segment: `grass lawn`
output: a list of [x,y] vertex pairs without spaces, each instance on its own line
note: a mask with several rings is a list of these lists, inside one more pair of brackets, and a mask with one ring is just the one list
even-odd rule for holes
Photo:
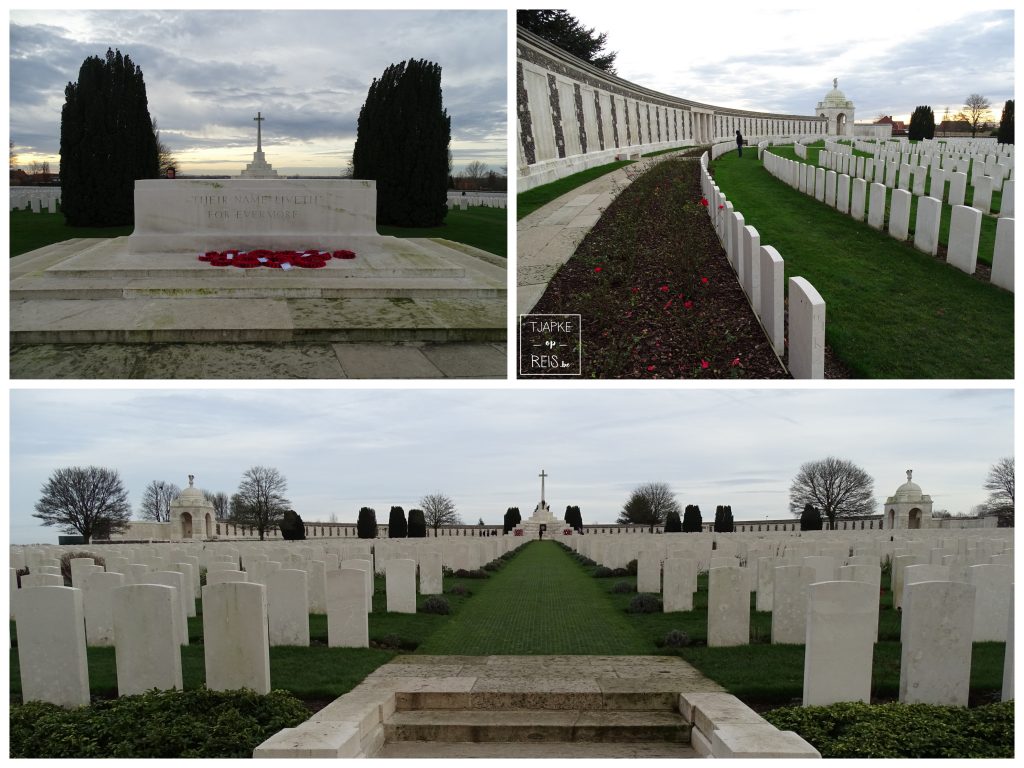
[[[993,216],[982,216],[978,255],[978,262],[991,266],[994,247],[997,218]],[[948,246],[949,226],[953,207],[944,201],[942,207],[939,236],[939,241],[942,246]],[[920,197],[912,196],[909,220],[909,238],[912,242],[915,231],[918,201]],[[773,153],[785,158],[799,160],[791,146],[771,147]],[[885,216],[883,231],[888,230],[889,214],[892,191],[887,189]],[[1001,192],[993,191],[991,209],[997,211],[1001,208]],[[965,195],[965,206],[973,203],[974,189],[968,182]],[[930,190],[931,169],[929,165],[926,174],[925,190]],[[826,167],[818,163],[818,153],[810,152],[809,159],[815,160],[812,164],[818,167]],[[873,157],[870,153],[854,150],[854,156]],[[948,179],[946,192],[948,196]]]
[[834,354],[860,378],[946,379],[1013,378],[1013,294],[965,274],[819,202],[769,175],[755,156],[739,159],[730,154],[714,162],[712,171],[720,188],[760,235],[761,244],[774,246],[785,261],[785,278],[802,276],[808,279],[826,301],[826,338]]
[[[507,257],[507,209],[472,207],[465,211],[451,210],[447,213],[445,224],[439,227],[421,228],[378,227],[379,234],[404,237],[443,238],[473,246],[503,257]],[[23,211],[15,211],[10,213],[10,256],[15,256],[51,244],[74,238],[107,238],[130,235],[134,227],[92,228],[70,227],[66,225],[62,214],[34,213]]]
[[580,172],[534,188],[517,195],[517,220],[522,218],[555,199],[593,180],[635,162],[634,161],[617,161],[585,170]]
[[650,654],[655,650],[652,642],[641,637],[629,623],[625,614],[617,610],[603,595],[600,582],[592,578],[554,541],[541,541],[526,545],[523,551],[500,572],[484,583],[480,591],[457,616],[419,647],[419,653],[479,655],[502,654]]
[[47,212],[35,213],[24,210],[10,211],[10,257],[16,256],[50,244],[76,238],[109,238],[130,235],[134,227],[128,226],[103,228],[95,227],[70,227],[65,224],[63,214],[51,214]]
[[419,238],[443,238],[475,247],[503,257],[507,257],[507,235],[508,213],[507,209],[478,206],[469,208],[465,211],[458,209],[450,209],[442,226],[429,228],[412,228],[385,226],[378,226],[378,234],[398,237]]

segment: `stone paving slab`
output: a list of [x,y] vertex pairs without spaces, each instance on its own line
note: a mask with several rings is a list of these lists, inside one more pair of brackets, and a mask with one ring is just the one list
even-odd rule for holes
[[[175,344],[45,344],[16,346],[11,349],[10,374],[13,379],[408,379],[433,379],[454,376],[469,378],[506,378],[506,351],[501,344],[406,342],[402,343],[328,343],[305,342],[276,344],[229,343]],[[444,361],[443,367],[434,362],[434,358]]]
[[592,759],[631,758],[678,759],[699,757],[690,745],[682,743],[602,743],[594,744],[582,742],[535,744],[525,743],[442,743],[409,741],[385,744],[374,758],[419,759],[428,758],[455,759]]

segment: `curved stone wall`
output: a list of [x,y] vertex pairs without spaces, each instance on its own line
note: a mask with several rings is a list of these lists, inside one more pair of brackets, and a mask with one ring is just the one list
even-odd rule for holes
[[516,73],[517,109],[518,193],[597,165],[662,149],[710,144],[733,139],[736,129],[752,144],[761,139],[786,136],[825,135],[828,122],[815,115],[807,116],[757,112],[715,106],[678,98],[645,88],[594,68],[520,27],[517,31],[517,64]]

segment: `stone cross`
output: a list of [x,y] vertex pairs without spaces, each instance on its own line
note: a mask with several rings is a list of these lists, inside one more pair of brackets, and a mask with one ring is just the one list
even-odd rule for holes
[[257,135],[257,152],[261,152],[261,122],[266,119],[261,117],[261,112],[258,111],[257,115],[254,119],[257,123],[258,134]]
[[545,499],[545,492],[544,488],[545,478],[548,476],[542,468],[542,472],[539,476],[541,479],[541,502],[543,506]]

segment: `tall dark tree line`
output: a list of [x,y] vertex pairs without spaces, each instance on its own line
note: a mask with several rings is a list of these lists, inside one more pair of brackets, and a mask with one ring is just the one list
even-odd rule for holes
[[450,118],[443,106],[440,65],[428,61],[411,59],[406,62],[390,65],[379,78],[372,82],[358,119],[357,136],[352,158],[353,178],[376,180],[377,224],[419,227],[437,226],[443,223],[447,212],[447,188],[449,169]]
[[615,74],[614,62],[617,55],[615,52],[601,53],[606,46],[607,33],[597,33],[595,28],[587,28],[575,17],[564,10],[531,10],[519,9],[517,13],[517,24],[573,55],[610,74]]
[[95,56],[87,58],[81,66],[77,83],[67,83],[61,118],[60,154],[61,158],[62,208],[67,223],[72,226],[115,226],[132,224],[134,215],[134,184],[136,180],[156,178],[159,174],[159,150],[149,111],[143,73],[126,55],[108,49],[105,59]]

